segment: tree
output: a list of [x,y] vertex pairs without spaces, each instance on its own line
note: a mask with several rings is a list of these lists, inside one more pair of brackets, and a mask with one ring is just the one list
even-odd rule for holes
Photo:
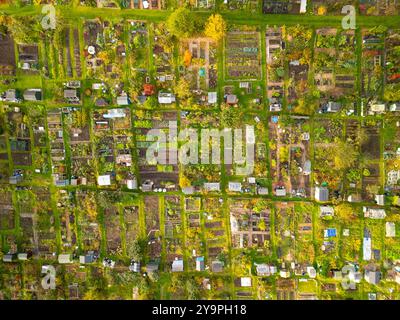
[[320,6],[318,9],[317,13],[319,14],[317,15],[326,15],[327,11],[327,10],[326,6]]
[[218,42],[225,36],[227,28],[226,22],[224,20],[221,15],[217,14],[212,14],[208,19],[205,26],[205,30],[204,32],[206,36],[211,38],[217,42]]
[[194,16],[190,10],[186,8],[182,7],[174,11],[168,18],[166,24],[168,29],[171,34],[178,38],[185,38],[189,37],[194,34],[196,28],[196,24]]

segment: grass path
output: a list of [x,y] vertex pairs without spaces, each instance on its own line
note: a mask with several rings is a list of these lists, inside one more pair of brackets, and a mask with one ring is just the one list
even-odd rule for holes
[[[300,15],[262,14],[261,11],[250,13],[245,11],[238,10],[234,11],[220,11],[219,13],[229,22],[235,24],[258,25],[265,25],[282,24],[283,21],[285,25],[304,24],[325,27],[328,25],[332,27],[339,27],[344,16],[330,16]],[[109,19],[115,19],[126,18],[144,20],[156,22],[165,20],[171,13],[171,11],[165,10],[115,9],[84,7],[80,6],[76,7],[62,6],[58,5],[56,10],[69,20],[79,19],[79,17],[90,18],[103,17]],[[357,27],[372,27],[377,25],[394,26],[398,25],[400,21],[400,16],[357,16]],[[41,6],[12,7],[5,5],[0,5],[0,12],[5,14],[18,16],[41,15]],[[200,11],[193,11],[194,15],[200,19],[205,19],[214,12],[211,9],[210,12]]]

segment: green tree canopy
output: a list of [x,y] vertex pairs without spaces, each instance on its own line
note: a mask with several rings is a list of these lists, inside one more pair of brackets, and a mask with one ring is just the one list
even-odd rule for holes
[[178,38],[185,38],[189,37],[193,35],[196,29],[196,21],[194,16],[190,10],[184,7],[181,7],[174,11],[169,17],[166,24],[168,29],[171,34]]

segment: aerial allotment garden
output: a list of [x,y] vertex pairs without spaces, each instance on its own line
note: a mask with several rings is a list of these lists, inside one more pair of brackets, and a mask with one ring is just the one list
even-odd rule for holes
[[[224,299],[290,300],[299,299],[400,299],[400,7],[397,1],[314,1],[268,0],[224,1],[126,0],[64,1],[1,1],[0,16],[0,299]],[[237,129],[244,133],[231,147],[222,134],[208,141],[209,150],[220,150],[221,160],[215,163],[200,162],[205,152],[200,149],[197,162],[174,162],[174,151],[188,142],[177,134],[186,129],[197,136],[196,143],[206,129]],[[244,153],[247,143],[254,147],[254,165],[249,172],[242,170],[243,162],[229,162],[222,151]],[[43,266],[56,268],[56,288],[48,291],[41,284]],[[42,24],[44,2],[55,5],[55,28],[45,29]],[[357,17],[355,29],[344,28],[342,7],[353,4]],[[348,276],[343,267],[351,267],[355,287],[349,290],[342,285]],[[155,146],[165,162],[149,160],[149,149]]]

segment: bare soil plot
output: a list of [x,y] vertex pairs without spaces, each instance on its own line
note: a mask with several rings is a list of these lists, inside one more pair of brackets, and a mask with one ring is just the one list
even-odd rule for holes
[[72,77],[72,64],[71,60],[70,43],[70,30],[69,28],[65,28],[64,32],[65,48],[66,52],[67,70],[67,75],[68,77]]
[[3,33],[0,37],[0,74],[3,75],[15,75],[16,62],[15,59],[15,51],[14,42],[12,38],[8,35],[3,35]]
[[159,198],[156,196],[145,196],[144,199],[144,210],[145,214],[146,230],[147,232],[151,232],[153,230],[159,230],[160,226],[159,213]]
[[15,212],[13,208],[11,206],[11,208],[7,205],[0,205],[0,230],[4,231],[5,230],[10,230],[14,229],[15,225]]
[[139,217],[139,207],[137,206],[127,206],[123,208],[124,221],[125,223],[126,234],[125,239],[126,237],[126,245],[128,248],[139,235],[140,234]]
[[379,127],[365,127],[367,139],[361,146],[362,152],[364,154],[372,160],[376,160],[380,158],[380,138]]
[[81,55],[81,51],[79,39],[79,30],[77,29],[73,29],[73,33],[74,51],[74,56],[75,68],[76,74],[78,78],[82,77]]
[[285,0],[275,1],[263,0],[263,13],[266,14],[298,14],[300,11],[300,4],[298,1],[292,0]]
[[118,209],[116,206],[110,206],[104,209],[104,217],[106,233],[107,244],[108,252],[112,254],[120,253],[121,247],[121,232],[120,217]]
[[32,157],[30,153],[12,153],[12,159],[15,166],[31,166],[32,164]]
[[160,230],[159,200],[158,196],[144,196],[144,208],[145,220],[146,234],[149,240],[149,258],[154,259],[159,258],[161,254],[161,240],[159,236]]

